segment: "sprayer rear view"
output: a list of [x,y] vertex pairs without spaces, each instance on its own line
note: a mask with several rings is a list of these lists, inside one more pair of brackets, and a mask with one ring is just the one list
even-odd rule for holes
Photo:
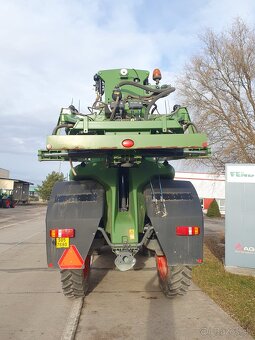
[[[60,268],[63,291],[66,296],[83,296],[88,288],[91,259],[94,250],[108,244],[116,255],[115,264],[120,271],[132,269],[136,262],[136,254],[144,247],[155,253],[156,262],[160,286],[166,297],[182,295],[187,291],[191,278],[191,267],[202,262],[203,256],[203,217],[199,199],[191,182],[174,180],[175,172],[169,161],[176,159],[207,157],[209,153],[206,135],[197,132],[186,108],[175,104],[172,112],[159,114],[156,101],[167,96],[175,90],[171,85],[160,85],[161,74],[158,69],[154,70],[153,77],[155,84],[149,85],[149,71],[124,68],[100,71],[94,76],[96,99],[86,114],[80,112],[72,105],[61,110],[57,125],[47,140],[46,150],[39,150],[39,161],[70,161],[70,181],[58,182],[53,189],[47,210],[46,227],[47,258],[49,267]],[[75,167],[73,162],[80,162]]]

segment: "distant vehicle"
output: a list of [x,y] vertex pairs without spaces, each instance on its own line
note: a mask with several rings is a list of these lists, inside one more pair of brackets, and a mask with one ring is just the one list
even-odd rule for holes
[[0,190],[0,207],[3,208],[13,208],[15,207],[17,202],[15,200],[13,197],[13,195],[3,190]]
[[5,208],[13,208],[19,203],[27,204],[29,199],[29,184],[31,183],[20,181],[18,182],[14,182],[13,189],[14,190],[4,189],[0,189],[0,207]]
[[18,203],[20,203],[27,204],[29,199],[29,184],[31,183],[23,182],[16,182],[15,181],[14,186],[12,193],[13,199]]

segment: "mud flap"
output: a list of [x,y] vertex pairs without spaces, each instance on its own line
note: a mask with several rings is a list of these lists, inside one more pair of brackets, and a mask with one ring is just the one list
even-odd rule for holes
[[46,221],[46,236],[47,258],[48,264],[52,267],[58,267],[58,262],[65,249],[63,248],[57,249],[55,243],[55,239],[50,237],[50,229],[75,228],[75,237],[70,239],[70,246],[75,245],[84,261],[88,253],[103,214],[104,200],[105,193],[103,187],[95,181],[89,180],[85,180],[83,181],[57,182],[53,189],[47,210]]
[[[200,263],[203,257],[203,238],[204,232],[203,215],[199,198],[193,185],[187,181],[178,181],[166,179],[155,179],[146,187],[144,192],[146,200],[147,214],[155,230],[158,240],[163,251],[167,258],[169,265],[185,264],[190,265]],[[196,226],[200,227],[200,235],[194,236],[176,236],[176,226]]]

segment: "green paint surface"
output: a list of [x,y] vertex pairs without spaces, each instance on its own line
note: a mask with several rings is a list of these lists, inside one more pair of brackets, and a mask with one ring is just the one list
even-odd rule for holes
[[[47,137],[46,149],[38,151],[39,161],[76,161],[81,162],[70,174],[70,180],[81,180],[92,179],[102,184],[105,189],[105,203],[103,221],[104,227],[112,242],[116,244],[123,243],[137,244],[144,230],[146,211],[143,188],[155,177],[174,179],[174,167],[160,161],[174,159],[206,157],[211,153],[207,145],[207,138],[205,134],[197,132],[195,127],[192,123],[187,108],[178,106],[172,112],[158,113],[156,105],[149,105],[160,96],[173,88],[169,85],[161,85],[157,82],[151,86],[148,82],[149,72],[145,70],[127,69],[100,70],[95,76],[96,100],[87,113],[80,113],[73,107],[63,108],[60,113],[56,127],[51,135]],[[119,201],[119,183],[121,170],[128,165],[125,172],[128,195],[128,210],[121,211]],[[132,140],[133,144],[129,149],[123,145],[123,141],[127,139]]]

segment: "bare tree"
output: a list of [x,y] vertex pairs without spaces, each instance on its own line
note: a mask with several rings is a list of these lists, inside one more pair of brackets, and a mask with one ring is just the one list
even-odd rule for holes
[[224,168],[224,164],[228,162],[247,163],[255,163],[255,31],[242,21],[240,19],[236,19],[230,29],[219,34],[214,33],[210,28],[201,36],[202,46],[202,53],[192,58],[190,62],[186,65],[183,76],[179,80],[179,92],[183,97],[184,103],[191,108],[194,120],[200,129],[207,132],[213,152],[211,160],[215,168],[219,170]]

